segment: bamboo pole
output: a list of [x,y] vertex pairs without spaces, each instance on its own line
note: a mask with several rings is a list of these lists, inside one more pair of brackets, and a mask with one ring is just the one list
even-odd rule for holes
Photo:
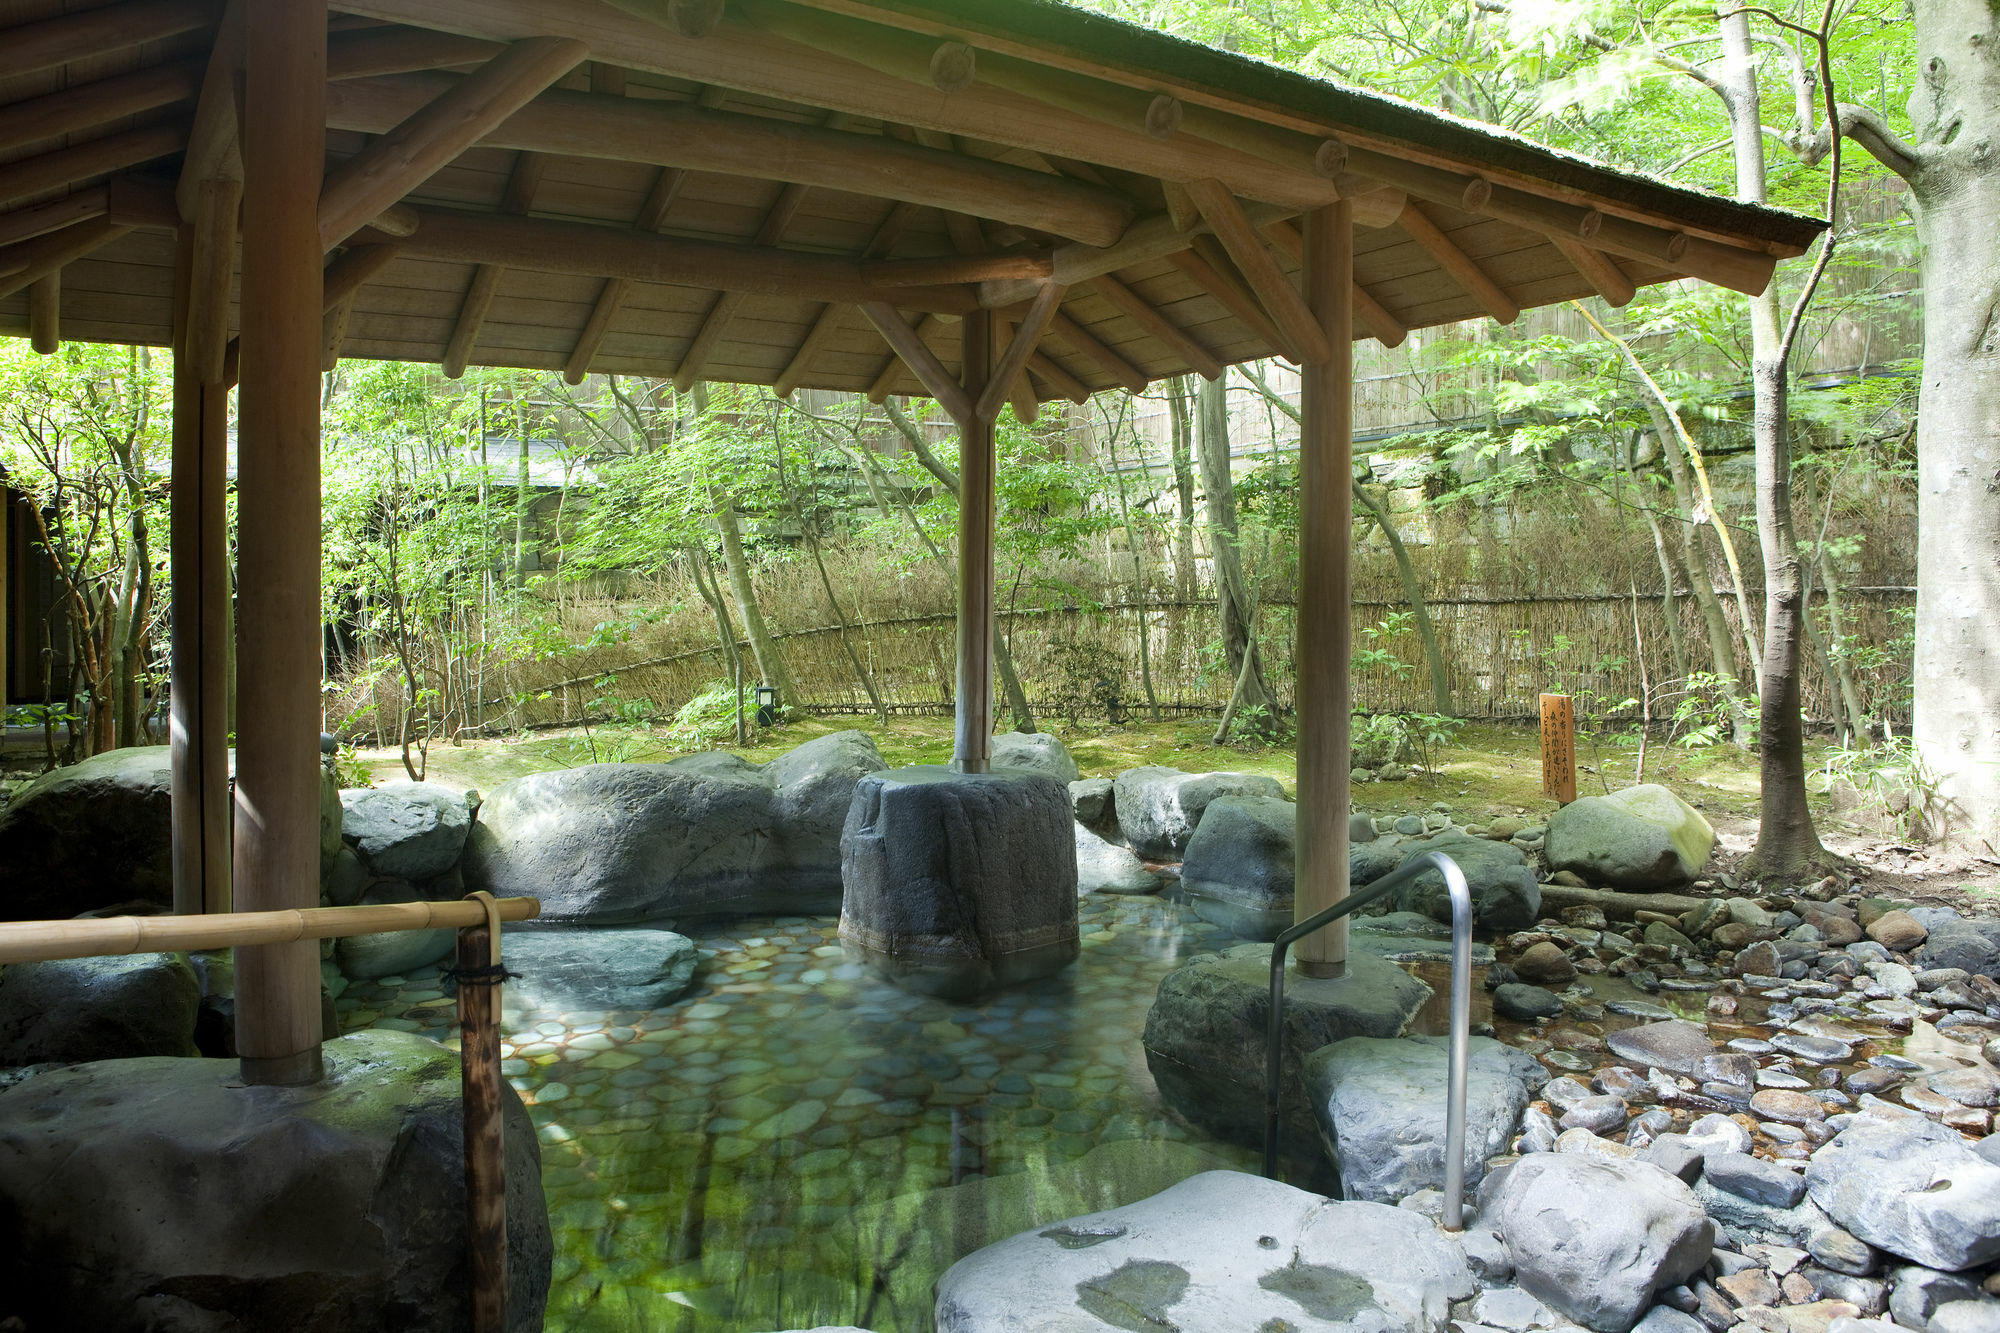
[[[446,928],[461,929],[487,922],[486,908],[469,899],[354,906],[221,913],[198,916],[160,915],[0,923],[0,964],[150,952],[173,952],[297,943],[367,934]],[[495,900],[501,922],[529,920],[540,914],[540,900],[530,897],[511,897]]]
[[[284,4],[247,7],[243,152],[246,181],[242,248],[239,555],[247,575],[241,584],[234,888],[237,902],[252,910],[312,907],[318,898],[320,793],[320,517],[319,372],[323,316],[322,249],[317,221],[324,161],[326,0],[294,0]],[[237,955],[237,1043],[245,1082],[291,1084],[318,1082],[322,1031],[318,950],[306,942],[245,947]]]
[[503,1093],[500,1069],[500,1028],[502,989],[500,903],[484,891],[475,893],[465,905],[478,907],[483,915],[481,924],[460,930],[457,941],[458,1006],[461,1030],[462,1106],[468,1217],[467,1245],[473,1333],[505,1333],[507,1326],[507,1227]]
[[[1306,215],[1304,295],[1334,355],[1302,369],[1300,472],[1299,604],[1295,634],[1298,790],[1294,920],[1303,920],[1346,898],[1349,888],[1349,838],[1351,545],[1354,239],[1352,206],[1344,201]],[[1299,970],[1309,977],[1343,976],[1348,950],[1348,922],[1344,919],[1299,941],[1295,953]]]

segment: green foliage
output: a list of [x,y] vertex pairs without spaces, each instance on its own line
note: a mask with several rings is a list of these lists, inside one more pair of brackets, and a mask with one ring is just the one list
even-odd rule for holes
[[[675,748],[695,750],[712,748],[734,740],[738,705],[738,694],[735,685],[728,681],[713,681],[681,707],[663,733],[664,739]],[[746,722],[754,722],[755,705],[746,698],[743,705]]]

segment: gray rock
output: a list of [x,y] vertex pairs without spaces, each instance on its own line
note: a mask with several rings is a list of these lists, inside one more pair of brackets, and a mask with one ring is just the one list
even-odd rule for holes
[[857,782],[841,845],[844,892],[839,934],[873,969],[899,985],[933,994],[962,996],[1057,971],[1074,961],[1080,952],[1074,825],[1065,787],[1051,778],[1015,769],[970,775],[938,767],[914,767],[867,775]]
[[1622,1099],[1614,1096],[1592,1095],[1582,1099],[1566,1111],[1558,1123],[1564,1130],[1581,1128],[1600,1135],[1611,1135],[1625,1128],[1629,1112]]
[[1423,1217],[1408,1211],[1364,1202],[1334,1203],[1284,1184],[1234,1172],[1207,1172],[1142,1202],[1025,1232],[959,1260],[938,1280],[934,1324],[939,1333],[1012,1333],[1016,1330],[1190,1330],[1273,1329],[1443,1333],[1453,1300],[1471,1297],[1475,1286],[1460,1249]]
[[[334,962],[349,980],[362,980],[404,975],[447,958],[455,949],[456,931],[442,928],[357,935],[340,938],[334,945]],[[404,882],[389,881],[378,883],[364,895],[362,902],[370,904],[422,901],[423,895]]]
[[1146,868],[1130,849],[1110,843],[1082,824],[1073,824],[1073,837],[1077,866],[1077,886],[1079,892],[1100,892],[1124,895],[1156,893],[1164,886],[1160,876]]
[[1526,1158],[1489,1177],[1480,1194],[1480,1215],[1496,1225],[1515,1264],[1517,1283],[1556,1310],[1602,1333],[1626,1333],[1652,1305],[1655,1290],[1685,1281],[1707,1264],[1715,1230],[1687,1185],[1658,1168],[1637,1160],[1612,1160],[1586,1154],[1544,1154]]
[[[305,1087],[242,1086],[236,1061],[152,1058],[101,1062],[43,1073],[0,1094],[0,1194],[11,1240],[0,1260],[11,1312],[37,1327],[131,1333],[169,1328],[205,1333],[254,1328],[436,1330],[465,1329],[465,1204],[459,1061],[451,1051],[414,1035],[370,1029],[325,1044],[326,1081]],[[517,1095],[504,1082],[510,1330],[540,1329],[552,1256],[535,1129]]]
[[1874,1272],[1880,1263],[1880,1255],[1875,1249],[1843,1229],[1830,1226],[1814,1233],[1808,1238],[1807,1249],[1812,1258],[1825,1267],[1840,1273],[1855,1276],[1865,1276]]
[[[1530,927],[1540,914],[1541,890],[1523,853],[1510,845],[1451,831],[1405,849],[1399,865],[1431,852],[1441,852],[1452,858],[1464,873],[1473,902],[1476,924],[1487,931],[1504,932]],[[1450,900],[1441,871],[1431,868],[1394,896],[1398,909],[1420,912],[1444,923],[1451,920]]]
[[2000,1333],[2000,1300],[1986,1299],[1948,1302],[1938,1307],[1932,1316],[1929,1325],[1930,1333]]
[[1543,988],[1516,982],[1503,984],[1494,990],[1493,999],[1495,1012],[1503,1017],[1526,1023],[1561,1016],[1564,1006],[1560,998]]
[[508,981],[502,993],[507,1007],[529,1011],[572,1010],[649,1010],[661,1008],[682,996],[691,987],[698,963],[698,951],[692,940],[671,931],[637,928],[586,930],[508,930],[503,939],[503,962],[520,976]]
[[1210,802],[1225,796],[1253,796],[1281,798],[1284,790],[1274,778],[1231,772],[1190,774],[1169,767],[1151,766],[1127,770],[1115,779],[1114,797],[1120,828],[1126,841],[1143,859],[1166,862],[1179,861]]
[[819,737],[761,767],[722,752],[688,756],[665,764],[603,764],[537,774],[503,783],[485,798],[468,839],[463,862],[466,886],[503,896],[532,895],[542,899],[542,920],[558,923],[623,924],[662,916],[795,911],[832,912],[841,897],[840,833],[859,778],[884,766],[870,739],[857,731]]
[[1042,732],[1029,733],[1011,731],[992,737],[990,761],[992,767],[1025,770],[1054,778],[1064,784],[1078,781],[1081,776],[1079,768],[1061,740],[1053,734]]
[[1377,836],[1372,817],[1364,813],[1355,812],[1349,815],[1349,831],[1350,847],[1361,845],[1374,841]]
[[352,906],[360,901],[368,886],[368,874],[353,849],[343,846],[336,854],[332,870],[327,879],[325,889],[327,901],[334,906]]
[[1833,1228],[1833,1223],[1809,1196],[1791,1209],[1772,1207],[1717,1188],[1704,1177],[1693,1184],[1695,1194],[1716,1224],[1739,1241],[1805,1247],[1817,1232]]
[[1543,848],[1543,861],[1550,869],[1576,872],[1591,882],[1637,892],[1686,886],[1704,869],[1715,844],[1715,833],[1703,816],[1662,785],[1645,784],[1603,796],[1584,797],[1557,811],[1550,819]]
[[1607,1046],[1621,1058],[1642,1068],[1653,1067],[1677,1074],[1695,1076],[1700,1073],[1702,1061],[1717,1050],[1702,1026],[1683,1020],[1672,1020],[1616,1030],[1606,1036]]
[[1270,941],[1293,921],[1296,806],[1282,798],[1229,796],[1212,801],[1185,849],[1181,884],[1197,914],[1246,939]]
[[2000,921],[1970,921],[1953,916],[1936,920],[1935,924],[1929,924],[1930,934],[1922,949],[1915,956],[1915,963],[1920,969],[1959,968],[1969,973],[2000,978]]
[[1482,1291],[1473,1301],[1472,1320],[1483,1328],[1504,1330],[1508,1333],[1523,1333],[1532,1328],[1552,1326],[1559,1318],[1531,1294],[1517,1287],[1496,1287]]
[[1890,1282],[1890,1312],[1897,1322],[1906,1328],[1926,1329],[1934,1312],[1944,1304],[1977,1299],[1981,1294],[1979,1282],[1972,1276],[1945,1272],[1917,1265],[1896,1267],[1888,1275]]
[[[1265,1050],[1269,1010],[1270,946],[1244,943],[1219,954],[1197,956],[1164,976],[1149,1014],[1143,1039],[1148,1065],[1166,1104],[1223,1140],[1261,1146],[1264,1129]],[[1305,978],[1292,969],[1286,979],[1284,1111],[1288,1143],[1309,1145],[1317,1131],[1301,1074],[1307,1054],[1353,1036],[1398,1037],[1432,994],[1428,986],[1387,961],[1359,952],[1350,954],[1345,977],[1333,980]]]
[[1087,778],[1068,783],[1072,807],[1076,821],[1105,839],[1119,836],[1116,815],[1113,782],[1106,778]]
[[1863,1114],[1813,1155],[1806,1174],[1811,1197],[1840,1225],[1869,1244],[1929,1267],[1955,1271],[2000,1257],[2000,1168],[1975,1154],[1959,1134],[1916,1116],[1892,1120]]
[[[1445,1097],[1448,1045],[1443,1038],[1388,1039],[1357,1036],[1314,1051],[1305,1061],[1305,1080],[1327,1149],[1340,1172],[1344,1198],[1393,1204],[1423,1189],[1443,1187],[1445,1172]],[[1532,1057],[1487,1037],[1472,1037],[1469,1044],[1466,1134],[1463,1159],[1466,1187],[1473,1188],[1485,1175],[1487,1158],[1506,1153],[1530,1098],[1548,1076]]]
[[87,910],[136,899],[172,905],[169,747],[153,746],[111,750],[44,774],[17,792],[0,813],[0,866],[6,866],[4,893],[0,893],[0,920],[70,918]]
[[1706,1162],[1705,1179],[1717,1188],[1764,1205],[1779,1208],[1789,1208],[1798,1204],[1805,1194],[1806,1184],[1801,1174],[1747,1154],[1718,1154]]
[[472,814],[463,794],[428,783],[398,782],[371,788],[342,790],[342,836],[374,875],[420,881],[443,874],[457,863],[470,829]]
[[1634,1333],[1706,1333],[1706,1327],[1692,1315],[1663,1304],[1656,1304],[1650,1308],[1634,1327]]
[[144,1056],[192,1056],[201,985],[184,954],[153,953],[8,964],[0,974],[0,1065],[13,1066],[105,1060]]

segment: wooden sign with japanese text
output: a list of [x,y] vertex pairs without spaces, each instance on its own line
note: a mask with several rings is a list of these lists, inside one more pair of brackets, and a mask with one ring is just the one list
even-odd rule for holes
[[1576,762],[1573,700],[1568,696],[1557,694],[1541,694],[1540,701],[1543,794],[1565,806],[1576,799]]

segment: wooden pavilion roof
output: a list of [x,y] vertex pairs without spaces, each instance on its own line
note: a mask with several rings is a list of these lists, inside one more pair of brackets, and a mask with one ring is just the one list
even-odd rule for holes
[[[1322,82],[1039,0],[332,0],[322,238],[328,242],[326,355],[609,373],[874,392],[922,392],[885,338],[911,333],[953,368],[958,316],[983,304],[1048,327],[1014,399],[1049,400],[1270,355],[1311,358],[1317,330],[1296,297],[1300,213],[1344,197],[1355,201],[1357,331],[1393,344],[1412,329],[1597,294],[1620,304],[1638,287],[1688,275],[1760,291],[1778,258],[1799,254],[1825,225],[1606,168],[1389,98]],[[198,206],[184,182],[230,174],[240,40],[223,0],[0,0],[0,331],[124,343],[171,342],[177,225]],[[381,181],[415,185],[384,209]]]

